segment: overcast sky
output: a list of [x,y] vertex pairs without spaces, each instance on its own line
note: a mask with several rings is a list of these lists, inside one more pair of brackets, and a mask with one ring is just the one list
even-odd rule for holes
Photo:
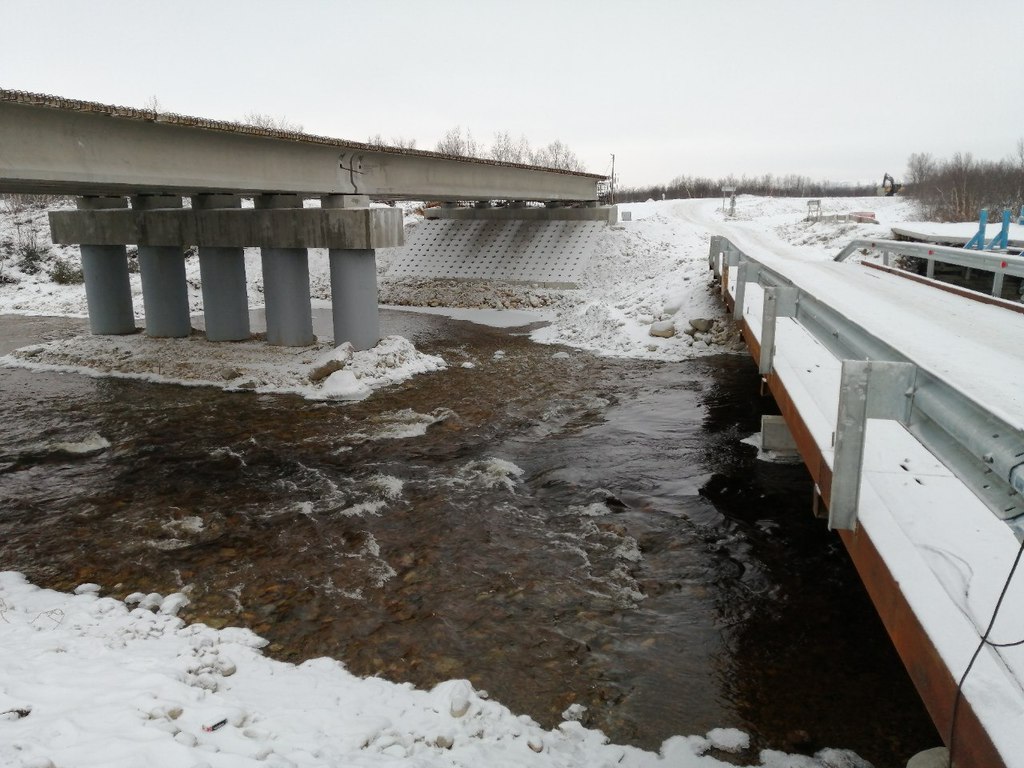
[[988,160],[1007,157],[1024,134],[1024,48],[1019,31],[1024,15],[1020,0],[616,0],[164,0],[0,0],[0,87],[137,107],[156,95],[161,110],[236,121],[250,111],[285,116],[312,133],[363,141],[372,136],[416,138],[418,148],[432,149],[445,130],[459,124],[488,144],[497,130],[525,135],[535,146],[561,138],[593,172],[607,173],[612,152],[621,185],[664,183],[679,175],[802,174],[819,180],[880,180],[885,170],[901,178],[910,152],[927,151],[942,158],[960,150]]

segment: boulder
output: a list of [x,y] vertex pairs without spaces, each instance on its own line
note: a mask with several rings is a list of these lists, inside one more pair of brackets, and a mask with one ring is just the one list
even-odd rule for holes
[[652,322],[648,335],[664,338],[670,338],[675,336],[676,331],[674,321],[670,320]]
[[905,768],[947,768],[949,761],[949,756],[948,749],[944,747],[938,747],[918,753],[909,759]]
[[706,333],[712,328],[714,322],[713,319],[704,318],[689,319],[690,326],[697,332]]
[[308,376],[310,382],[315,384],[320,382],[327,378],[334,373],[344,368],[345,361],[337,359],[330,359],[325,362],[312,368]]

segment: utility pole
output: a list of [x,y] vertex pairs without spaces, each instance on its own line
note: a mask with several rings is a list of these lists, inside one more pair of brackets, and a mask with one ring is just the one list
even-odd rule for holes
[[615,154],[611,152],[611,165],[610,188],[610,204],[615,205]]

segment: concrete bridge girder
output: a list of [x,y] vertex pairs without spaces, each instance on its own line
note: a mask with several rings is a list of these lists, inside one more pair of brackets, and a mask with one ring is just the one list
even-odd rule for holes
[[465,158],[453,158],[429,152],[376,148],[354,142],[297,134],[286,136],[261,135],[250,127],[160,114],[155,119],[127,116],[113,106],[88,103],[61,109],[40,96],[36,101],[0,90],[0,191],[104,195],[151,193],[169,193],[187,196],[228,191],[249,196],[271,192],[317,196],[325,194],[363,194],[379,199],[458,200],[503,199],[581,201],[596,200],[599,176]]

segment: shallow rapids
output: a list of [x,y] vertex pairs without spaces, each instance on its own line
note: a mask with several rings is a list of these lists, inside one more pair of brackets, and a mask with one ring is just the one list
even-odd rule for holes
[[[343,660],[353,672],[426,686],[463,676],[511,708],[551,727],[572,703],[584,706],[582,721],[620,742],[655,749],[666,737],[733,725],[752,733],[757,745],[783,749],[850,748],[882,767],[939,742],[838,540],[810,515],[811,484],[802,466],[759,463],[754,448],[744,443],[772,402],[759,396],[756,370],[744,356],[723,356],[672,364],[602,359],[575,350],[532,344],[523,334],[405,312],[383,312],[384,334],[401,334],[449,363],[448,371],[423,375],[350,404],[1,368],[0,566],[60,590],[95,581],[110,594],[186,591],[192,603],[180,616],[215,626],[242,624],[271,640],[270,654],[295,661],[328,654]],[[8,348],[72,332],[80,320],[0,317]]]

